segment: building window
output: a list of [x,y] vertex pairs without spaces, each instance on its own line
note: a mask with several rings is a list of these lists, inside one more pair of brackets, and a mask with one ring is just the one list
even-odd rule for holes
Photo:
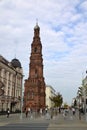
[[37,69],[35,69],[35,77],[37,77]]
[[10,89],[8,87],[8,96],[10,96]]
[[31,98],[33,99],[34,97],[34,93],[32,92]]
[[35,54],[37,52],[37,48],[35,46],[34,50]]
[[12,88],[12,97],[14,94],[14,88]]
[[30,92],[28,92],[27,97],[28,100],[30,97]]

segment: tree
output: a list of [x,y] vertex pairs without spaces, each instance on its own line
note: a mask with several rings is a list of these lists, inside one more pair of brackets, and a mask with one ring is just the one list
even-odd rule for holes
[[69,107],[67,103],[64,103],[64,108],[68,108]]
[[54,107],[61,107],[61,106],[63,102],[63,98],[61,94],[59,93],[56,94],[58,95],[51,97],[50,98],[50,99],[53,103],[54,101]]

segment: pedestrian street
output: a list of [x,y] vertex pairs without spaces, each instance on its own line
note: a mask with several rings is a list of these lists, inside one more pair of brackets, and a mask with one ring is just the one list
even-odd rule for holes
[[13,114],[15,115],[10,115],[9,118],[6,118],[6,116],[1,117],[0,115],[0,130],[87,130],[87,123],[83,117],[82,117],[80,121],[78,115],[74,116],[73,115],[71,119],[71,115],[67,115],[64,119],[63,114],[59,114],[56,116],[55,116],[51,119],[52,118],[48,119],[46,116],[38,117],[31,117],[33,118],[27,117],[26,119],[26,117],[23,113],[23,117],[24,118],[20,119],[20,114]]

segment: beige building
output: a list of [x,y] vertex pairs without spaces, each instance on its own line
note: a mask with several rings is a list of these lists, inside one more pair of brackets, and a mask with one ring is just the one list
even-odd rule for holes
[[47,105],[49,109],[54,106],[54,104],[50,99],[50,97],[52,97],[56,95],[56,92],[52,86],[48,85],[46,85],[46,107]]
[[84,100],[87,106],[87,75],[83,80],[83,85],[82,83],[83,87],[83,94]]
[[[23,73],[22,69],[21,64],[17,58],[16,60],[16,58],[11,61],[12,62],[7,61],[4,57],[0,55],[0,113],[1,111],[3,112],[7,110],[8,107],[12,112],[19,111],[21,110],[21,99],[22,89]],[[1,89],[3,89],[4,93],[1,93]]]

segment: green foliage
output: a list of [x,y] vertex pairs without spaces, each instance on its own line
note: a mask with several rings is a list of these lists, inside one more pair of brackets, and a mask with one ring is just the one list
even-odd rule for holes
[[61,106],[63,102],[63,98],[61,94],[59,92],[56,96],[52,97],[50,97],[50,100],[54,103],[54,107],[60,107]]
[[64,103],[64,108],[68,108],[69,107],[67,103]]

